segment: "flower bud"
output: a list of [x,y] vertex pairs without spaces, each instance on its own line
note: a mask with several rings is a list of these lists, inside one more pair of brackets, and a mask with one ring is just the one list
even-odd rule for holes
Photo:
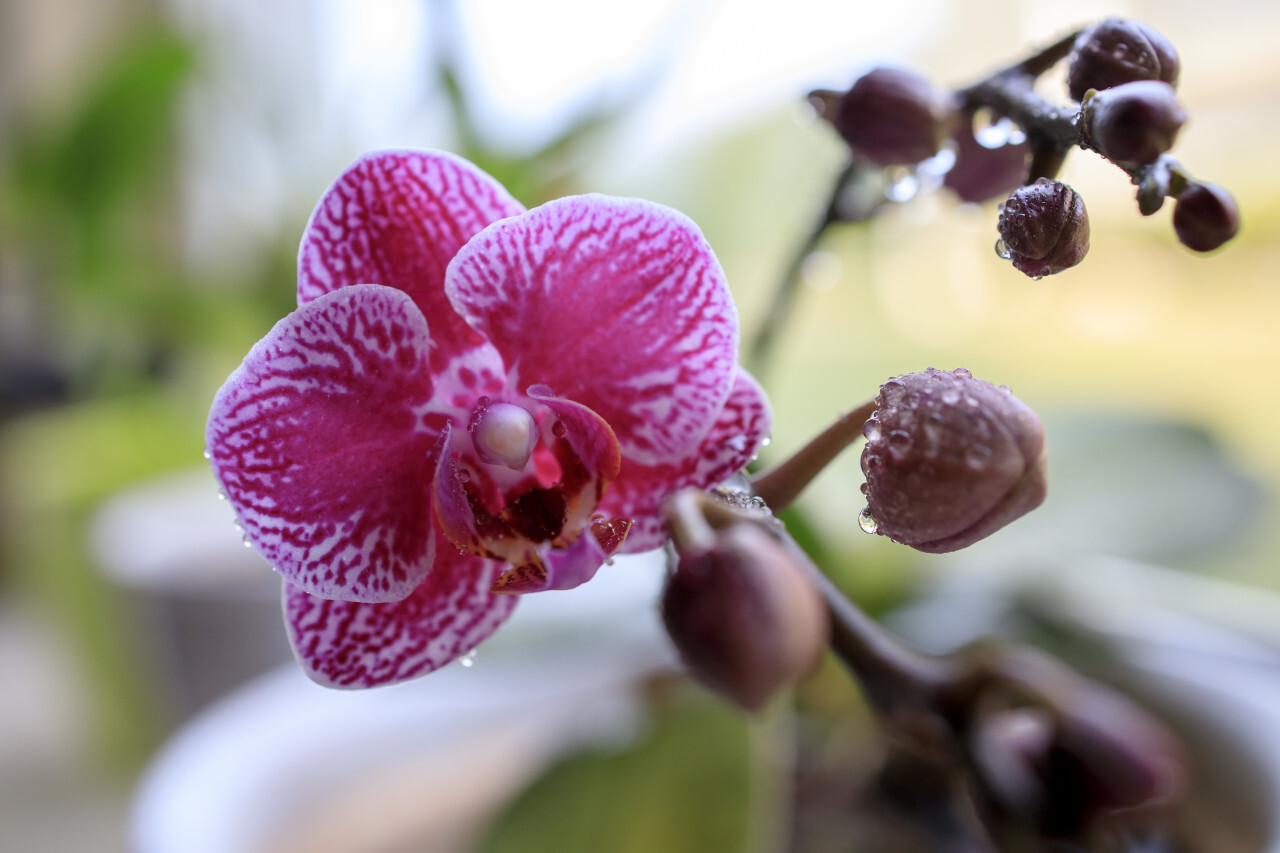
[[944,178],[944,184],[958,195],[963,201],[977,203],[1004,196],[1022,183],[1026,176],[1029,145],[1026,141],[989,148],[978,142],[974,135],[971,116],[966,116],[953,136],[956,146],[956,161]]
[[867,507],[861,520],[863,528],[928,553],[952,552],[976,542],[1038,506],[1046,495],[1046,458],[1043,429],[1036,415],[1007,389],[976,379],[964,368],[949,372],[929,368],[926,372],[903,375],[884,383],[876,400],[877,409],[863,429],[868,441],[861,458]]
[[1240,226],[1240,216],[1235,201],[1227,191],[1217,185],[1193,182],[1178,195],[1173,217],[1173,225],[1180,241],[1189,248],[1198,252],[1207,252],[1216,249],[1235,236]]
[[1103,21],[1083,32],[1076,41],[1068,60],[1068,89],[1072,98],[1081,102],[1089,89],[1103,90],[1133,81],[1154,80],[1176,86],[1180,65],[1177,51],[1165,37],[1146,25],[1127,19],[1112,18]]
[[1079,263],[1088,252],[1090,231],[1087,212],[1082,198],[1068,185],[1041,177],[1034,183],[1015,190],[1002,205],[998,225],[1001,238],[997,245],[997,252],[1003,257],[1009,258],[1018,270],[1034,278],[1058,273]]
[[881,166],[914,164],[933,156],[950,134],[954,114],[953,97],[918,75],[901,69],[877,68],[859,78],[848,92],[822,99],[823,93],[815,93],[824,103],[824,116],[853,150]]
[[1171,148],[1186,117],[1172,87],[1163,82],[1141,81],[1125,84],[1100,92],[1086,100],[1081,110],[1085,132],[1105,157],[1119,163],[1151,163]]
[[1171,806],[1184,793],[1186,774],[1181,746],[1164,725],[1122,695],[1098,684],[1081,684],[1059,699],[1061,706],[1052,713],[1037,707],[1018,707],[986,713],[974,725],[968,742],[981,785],[1007,814],[1051,837],[1081,837],[1099,822],[1123,816],[1131,821]]
[[716,531],[708,548],[674,537],[678,556],[675,572],[669,579],[662,598],[662,619],[687,668],[696,679],[748,710],[758,710],[775,691],[814,668],[826,646],[829,630],[827,613],[819,592],[781,544],[754,521],[745,518]]

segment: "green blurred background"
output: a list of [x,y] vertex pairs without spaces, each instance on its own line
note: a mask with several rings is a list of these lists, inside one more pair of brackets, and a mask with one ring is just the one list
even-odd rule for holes
[[[799,109],[809,87],[843,87],[874,62],[895,61],[960,86],[1081,24],[1113,13],[1135,16],[1165,33],[1183,54],[1182,98],[1192,117],[1174,153],[1194,174],[1232,189],[1244,215],[1241,236],[1215,257],[1195,257],[1175,241],[1167,208],[1143,220],[1122,173],[1092,156],[1072,156],[1063,177],[1087,199],[1093,246],[1083,267],[1033,283],[993,254],[995,209],[961,207],[944,194],[915,198],[866,226],[834,228],[806,267],[803,291],[763,378],[778,416],[765,463],[794,448],[895,373],[960,365],[1013,390],[1047,418],[1068,501],[1099,512],[1056,512],[1055,523],[953,564],[907,553],[856,531],[860,475],[852,452],[817,481],[794,524],[858,599],[875,611],[899,602],[938,573],[984,572],[996,563],[1040,563],[1119,519],[1125,528],[1105,549],[1266,588],[1277,586],[1280,387],[1279,180],[1272,146],[1280,131],[1280,64],[1272,44],[1280,10],[1261,0],[1196,3],[912,2],[881,10],[862,4],[730,2],[619,4],[426,3],[4,0],[0,4],[0,684],[0,849],[125,849],[129,793],[140,768],[173,729],[222,691],[281,658],[280,636],[197,686],[177,684],[201,640],[190,624],[236,624],[272,604],[170,593],[174,586],[217,586],[217,579],[161,577],[156,583],[104,569],[92,522],[115,495],[161,476],[200,472],[203,422],[211,395],[251,345],[293,305],[293,255],[311,205],[342,167],[370,147],[444,147],[474,159],[528,204],[584,190],[645,197],[680,208],[701,225],[725,266],[749,338],[791,253],[819,213],[844,154],[834,135]],[[683,776],[692,791],[742,778],[742,721],[704,701],[667,699],[673,723],[652,736],[667,758],[624,757],[622,773],[647,778],[720,732],[726,748]],[[857,716],[856,696],[824,674],[809,689],[811,706]],[[539,849],[498,836],[492,849]],[[1116,506],[1108,502],[1136,479],[1143,485]],[[684,790],[656,775],[653,791]],[[587,759],[586,780],[609,775]]]

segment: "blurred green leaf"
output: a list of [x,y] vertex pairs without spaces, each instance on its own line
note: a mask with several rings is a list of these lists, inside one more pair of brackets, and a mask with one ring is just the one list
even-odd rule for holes
[[617,754],[588,753],[577,755],[556,766],[512,804],[477,850],[483,853],[651,853],[725,853],[746,850],[750,840],[751,810],[751,752],[749,726],[739,713],[706,696],[659,712],[643,741]]

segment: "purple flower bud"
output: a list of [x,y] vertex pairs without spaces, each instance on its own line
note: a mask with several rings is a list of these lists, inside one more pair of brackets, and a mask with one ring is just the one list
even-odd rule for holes
[[1235,201],[1227,191],[1216,185],[1196,182],[1192,182],[1178,195],[1173,217],[1173,225],[1180,241],[1189,248],[1198,252],[1207,252],[1216,249],[1235,236],[1240,226],[1240,216]]
[[989,148],[979,143],[973,133],[972,116],[966,116],[953,136],[956,146],[956,160],[953,166],[945,175],[944,184],[966,202],[982,202],[1006,195],[1021,184],[1026,177],[1029,145],[1026,141],[1016,144],[1005,144],[995,148]]
[[1068,88],[1072,98],[1080,102],[1089,89],[1103,90],[1133,81],[1154,80],[1176,86],[1180,65],[1177,51],[1165,37],[1148,26],[1132,20],[1112,18],[1103,21],[1083,32],[1076,41],[1068,61]]
[[1079,685],[1057,700],[1061,706],[1053,713],[1037,707],[1017,707],[985,713],[974,724],[968,742],[982,787],[1007,814],[1047,835],[1062,838],[1080,837],[1099,823],[1123,814],[1130,821],[1173,805],[1185,791],[1186,773],[1181,745],[1164,725],[1124,696],[1098,684]]
[[954,98],[919,75],[901,69],[877,68],[860,77],[848,91],[829,100],[824,115],[851,148],[879,165],[910,165],[932,157],[950,134],[954,115]]
[[689,671],[701,682],[749,711],[759,709],[776,690],[814,668],[827,644],[828,616],[819,592],[778,541],[752,521],[745,520],[716,531],[714,543],[708,549],[682,547],[677,536],[678,562],[662,596],[662,615],[665,626]]
[[899,376],[881,385],[876,411],[863,429],[868,441],[862,456],[867,507],[861,520],[864,530],[880,533],[923,552],[940,553],[965,548],[1040,505],[1046,494],[1046,458],[1043,429],[1036,415],[1007,389],[976,379],[964,368],[949,372],[930,368],[924,372]]
[[1082,108],[1084,131],[1103,155],[1114,161],[1122,163],[1151,163],[1172,147],[1186,116],[1172,87],[1163,82],[1141,81],[1124,84],[1099,92],[1085,101]]
[[1001,238],[997,245],[997,252],[1003,257],[1009,258],[1018,270],[1034,278],[1058,273],[1079,263],[1088,252],[1090,231],[1087,213],[1083,200],[1072,188],[1060,182],[1041,177],[1034,183],[1015,190],[1002,205],[998,225]]

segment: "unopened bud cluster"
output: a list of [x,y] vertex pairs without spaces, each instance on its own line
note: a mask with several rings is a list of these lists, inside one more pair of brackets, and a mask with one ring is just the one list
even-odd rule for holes
[[[1001,216],[999,253],[1025,274],[1037,278],[1078,265],[1088,248],[1088,226],[1081,197],[1062,183],[1047,191],[1037,180],[1056,176],[1068,151],[1075,147],[1095,150],[1125,170],[1139,188],[1139,212],[1153,214],[1167,194],[1179,200],[1174,226],[1179,240],[1196,252],[1217,249],[1239,230],[1239,214],[1229,195],[1221,188],[1191,181],[1167,155],[1188,117],[1175,92],[1181,67],[1178,53],[1170,41],[1152,28],[1130,19],[1108,18],[1018,66],[999,72],[981,83],[954,93],[941,90],[920,75],[897,68],[877,68],[858,78],[848,91],[817,90],[809,98],[860,161],[893,170],[914,169],[911,192],[900,193],[897,172],[889,171],[884,190],[888,202],[905,201],[920,188],[944,186],[966,203],[1006,198],[1006,208],[1030,207],[1041,221],[1019,220],[1017,215]],[[1080,111],[1057,107],[1040,97],[1031,83],[1065,56],[1067,64],[1067,89]],[[1174,169],[1180,172],[1179,181],[1154,180]]]
[[975,378],[963,367],[950,372],[930,368],[924,372],[902,375],[881,385],[874,414],[863,428],[867,441],[862,457],[867,507],[861,520],[864,528],[925,552],[938,553],[961,549],[985,537],[1038,506],[1046,494],[1046,459],[1043,427],[1034,413],[1007,389]]

